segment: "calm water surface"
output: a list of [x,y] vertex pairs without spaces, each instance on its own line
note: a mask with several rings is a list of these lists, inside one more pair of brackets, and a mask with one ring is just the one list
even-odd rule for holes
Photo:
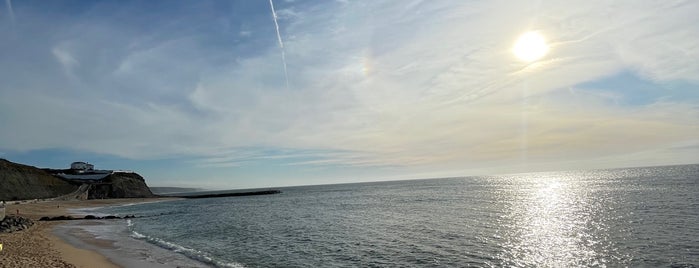
[[699,165],[561,172],[373,183],[282,188],[283,193],[277,195],[186,200],[102,209],[104,213],[136,214],[144,217],[125,222],[124,234],[185,255],[213,266],[278,267],[533,267],[627,266],[632,267],[699,267]]

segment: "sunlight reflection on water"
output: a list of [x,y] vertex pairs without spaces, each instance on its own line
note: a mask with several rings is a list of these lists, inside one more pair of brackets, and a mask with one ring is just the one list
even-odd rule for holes
[[603,241],[608,239],[593,215],[598,210],[597,203],[590,199],[590,189],[585,187],[584,181],[574,180],[558,175],[549,174],[535,177],[512,177],[514,188],[510,193],[514,198],[510,203],[510,210],[507,216],[511,225],[506,238],[504,259],[513,266],[565,267],[578,266],[597,266],[602,265],[606,262],[602,257]]
[[699,260],[699,224],[699,165],[585,171],[550,172],[443,179],[336,185],[322,185],[284,188],[279,195],[177,201],[116,208],[101,213],[146,215],[133,220],[133,231],[198,251],[220,262],[241,264],[252,267],[602,267],[695,267]]

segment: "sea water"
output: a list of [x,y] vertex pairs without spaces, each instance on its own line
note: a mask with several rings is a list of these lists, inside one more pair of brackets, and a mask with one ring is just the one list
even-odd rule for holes
[[[172,256],[142,252],[166,266],[262,267],[578,267],[582,266],[681,267],[699,267],[699,165],[676,166],[585,171],[551,172],[506,175],[281,188],[282,193],[273,195],[182,200],[99,209],[98,213],[140,216],[136,219],[112,221],[111,231],[97,229],[96,233],[110,233],[128,244],[130,240],[169,252]],[[182,265],[173,256],[185,257],[196,262]]]

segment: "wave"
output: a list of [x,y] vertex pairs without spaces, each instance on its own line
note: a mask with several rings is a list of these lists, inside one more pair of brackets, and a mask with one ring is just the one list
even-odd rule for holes
[[134,223],[129,219],[127,223],[128,228],[131,232],[131,237],[148,242],[159,247],[181,254],[189,258],[215,267],[230,268],[244,268],[245,266],[241,264],[233,262],[224,262],[213,258],[205,252],[190,248],[152,236],[145,235],[133,230]]
[[83,216],[87,215],[91,215],[99,217],[103,217],[105,216],[112,215],[107,213],[97,212],[99,210],[104,208],[106,207],[91,207],[87,208],[71,208],[67,209],[68,213],[72,215],[79,215]]

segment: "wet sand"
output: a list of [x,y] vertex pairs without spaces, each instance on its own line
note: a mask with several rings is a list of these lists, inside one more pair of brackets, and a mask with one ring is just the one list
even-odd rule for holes
[[[7,202],[6,215],[16,215],[19,211],[19,215],[34,220],[35,224],[28,229],[11,233],[0,233],[0,243],[4,245],[0,253],[0,267],[119,267],[104,256],[95,251],[77,248],[64,241],[52,233],[52,229],[62,222],[41,222],[37,220],[44,216],[50,216],[71,215],[68,209],[84,208],[159,201],[174,200],[173,198],[138,198],[134,199],[116,199],[77,201],[31,201],[18,204],[14,202]],[[71,235],[81,238],[79,239],[95,247],[110,247],[111,242],[103,239],[98,239],[87,233],[75,233]],[[99,224],[86,222],[83,224]]]

